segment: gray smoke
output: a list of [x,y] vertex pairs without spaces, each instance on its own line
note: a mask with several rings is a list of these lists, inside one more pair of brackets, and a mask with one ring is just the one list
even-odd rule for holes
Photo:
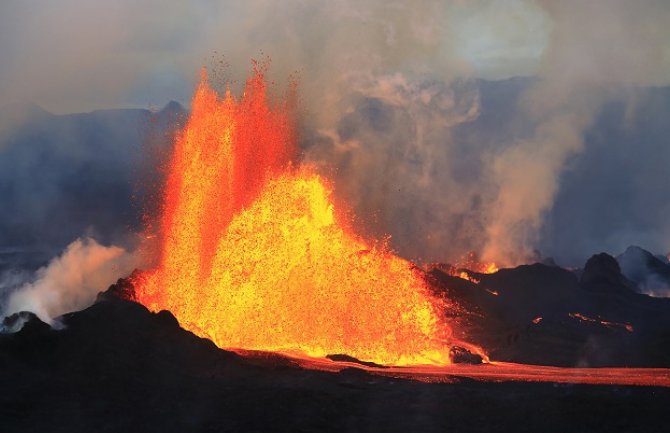
[[483,252],[483,258],[506,264],[513,264],[526,261],[532,257],[546,213],[551,209],[559,187],[559,180],[568,159],[583,150],[585,130],[591,125],[603,104],[614,97],[626,97],[625,92],[635,86],[665,83],[668,77],[664,75],[670,59],[667,43],[670,9],[665,1],[634,2],[618,1],[583,1],[540,2],[552,19],[553,26],[549,44],[543,55],[539,78],[523,97],[521,108],[531,125],[530,129],[519,132],[517,139],[491,155],[491,168],[497,193],[487,215],[486,228],[487,239]]

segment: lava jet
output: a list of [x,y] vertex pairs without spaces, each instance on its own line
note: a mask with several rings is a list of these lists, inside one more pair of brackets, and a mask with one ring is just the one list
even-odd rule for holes
[[263,69],[259,66],[247,81],[242,98],[236,100],[228,90],[222,98],[209,87],[205,72],[193,100],[191,117],[177,139],[170,164],[164,194],[159,236],[161,243],[158,267],[135,277],[136,299],[153,311],[170,310],[184,327],[215,342],[220,348],[271,351],[318,357],[342,353],[372,363],[396,365],[450,365],[450,349],[454,346],[465,347],[485,357],[481,349],[454,337],[453,325],[445,319],[444,311],[456,308],[447,298],[435,297],[414,265],[392,253],[384,243],[358,237],[346,215],[335,206],[331,184],[308,165],[297,162],[291,93],[279,101],[269,101]]

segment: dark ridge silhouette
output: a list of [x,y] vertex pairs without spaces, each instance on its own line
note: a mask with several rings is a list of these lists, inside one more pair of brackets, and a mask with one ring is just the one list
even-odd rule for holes
[[540,264],[526,265],[511,269],[503,269],[493,274],[471,274],[481,281],[477,284],[448,275],[435,266],[426,276],[437,292],[444,292],[461,306],[451,317],[464,332],[465,338],[484,347],[493,360],[546,365],[603,367],[610,366],[670,367],[670,352],[666,350],[670,342],[670,298],[655,298],[637,293],[637,287],[621,273],[618,263],[613,257],[603,253],[592,256],[588,261],[579,278],[572,272],[559,267]]
[[100,296],[98,302],[85,310],[65,315],[59,319],[63,329],[54,330],[30,314],[21,332],[0,335],[0,430],[7,433],[35,431],[65,432],[118,431],[204,432],[313,431],[335,432],[480,431],[663,431],[666,426],[670,389],[647,387],[568,385],[509,382],[497,383],[458,379],[450,383],[433,384],[374,375],[350,367],[336,374],[301,369],[280,360],[281,356],[246,358],[216,348],[214,344],[180,328],[169,312],[153,314],[141,305],[118,298],[112,291]]

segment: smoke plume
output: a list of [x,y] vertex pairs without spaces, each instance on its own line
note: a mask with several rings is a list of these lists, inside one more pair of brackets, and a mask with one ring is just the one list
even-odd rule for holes
[[52,259],[48,265],[38,270],[33,281],[24,284],[12,293],[2,311],[2,317],[23,311],[33,312],[43,321],[53,325],[57,317],[66,313],[80,310],[92,304],[98,293],[105,290],[119,278],[127,276],[138,264],[137,257],[121,248],[114,246],[107,247],[99,244],[93,239],[86,238],[73,241],[59,257]]
[[491,169],[497,193],[487,215],[486,228],[487,239],[483,252],[483,258],[505,264],[513,264],[526,261],[532,258],[544,217],[551,208],[560,185],[559,181],[567,160],[584,149],[584,130],[590,126],[604,103],[616,96],[622,99],[633,86],[656,84],[667,79],[661,75],[669,59],[665,34],[657,29],[667,28],[669,12],[662,2],[651,1],[640,4],[618,0],[586,2],[576,1],[540,2],[552,19],[553,27],[549,44],[544,53],[538,79],[523,96],[521,114],[531,122],[530,131],[522,131],[516,140],[491,155]]

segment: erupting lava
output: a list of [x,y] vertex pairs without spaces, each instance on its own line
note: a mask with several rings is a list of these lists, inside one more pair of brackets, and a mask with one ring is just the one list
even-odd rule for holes
[[[438,263],[431,264],[429,267],[434,267],[452,276],[467,280],[478,285],[480,283],[480,279],[475,274],[489,274],[497,272],[499,269],[494,262],[480,262],[478,256],[475,252],[470,252],[464,256],[457,262],[453,265]],[[493,295],[498,295],[498,292]]]
[[342,353],[381,364],[450,364],[449,349],[454,343],[450,327],[441,319],[448,302],[434,298],[412,264],[392,254],[384,245],[366,242],[348,229],[333,206],[329,184],[307,167],[294,167],[295,146],[290,101],[272,105],[268,101],[263,71],[256,68],[238,101],[228,91],[222,100],[208,85],[205,73],[195,94],[190,119],[176,141],[165,188],[161,232],[161,255],[158,267],[135,280],[137,299],[152,310],[169,309],[186,329],[213,340],[219,347],[292,352],[318,357]]
[[471,252],[462,257],[460,261],[456,263],[455,267],[461,269],[466,269],[476,273],[485,274],[496,273],[499,269],[494,262],[481,262],[477,254],[473,252]]

